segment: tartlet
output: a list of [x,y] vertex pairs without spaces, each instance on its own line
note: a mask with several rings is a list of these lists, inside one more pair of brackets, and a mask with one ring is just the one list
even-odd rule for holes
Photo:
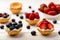
[[17,23],[13,21],[14,22],[11,22],[7,24],[6,25],[4,28],[7,33],[11,36],[15,36],[19,34],[22,30],[22,25],[23,27],[22,23]]
[[13,2],[12,4],[11,2],[10,9],[13,14],[17,14],[21,13],[22,8],[22,4],[18,2]]
[[41,21],[38,25],[38,29],[37,29],[42,35],[46,36],[51,34],[54,30],[54,26],[49,22],[45,19],[42,20],[44,21]]
[[30,13],[26,13],[25,17],[26,15],[26,21],[27,21],[29,25],[36,25],[40,19],[38,12],[34,12]]
[[5,13],[0,13],[0,23],[4,24],[8,22],[9,22],[10,16],[9,14]]

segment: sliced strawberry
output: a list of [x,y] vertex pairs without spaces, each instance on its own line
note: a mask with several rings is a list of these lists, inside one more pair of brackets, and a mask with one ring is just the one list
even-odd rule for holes
[[52,6],[56,7],[56,5],[52,2],[50,2],[48,6],[50,9]]
[[53,25],[50,23],[48,23],[48,27],[49,29],[53,28]]
[[44,29],[46,29],[46,27],[47,29],[46,24],[40,24],[39,28]]
[[26,18],[29,18],[30,13],[26,13]]
[[44,8],[44,13],[48,13],[50,10],[50,8]]
[[34,13],[31,13],[29,17],[30,20],[34,20],[35,16]]
[[56,6],[57,13],[58,11],[60,14],[60,6]]
[[43,10],[45,6],[46,7],[48,6],[45,4],[41,4],[40,6]]
[[38,12],[35,13],[35,18],[38,19],[40,18]]
[[45,11],[41,8],[38,8],[39,11],[43,12]]
[[56,15],[58,13],[55,11],[49,11],[48,14],[51,15]]

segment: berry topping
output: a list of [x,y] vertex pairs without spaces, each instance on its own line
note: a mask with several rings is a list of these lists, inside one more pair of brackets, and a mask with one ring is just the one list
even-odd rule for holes
[[27,26],[27,29],[30,29],[30,26]]
[[53,23],[56,24],[57,22],[57,20],[53,20]]
[[34,13],[31,13],[29,17],[30,20],[34,20],[34,17],[35,19]]
[[2,14],[0,12],[0,17],[2,17]]
[[42,20],[44,21],[41,21],[38,25],[39,28],[42,29],[52,29],[54,26],[49,22],[45,19]]
[[15,22],[15,19],[12,19],[12,22]]
[[26,18],[29,18],[30,13],[26,13]]
[[23,19],[23,16],[20,16],[20,19]]
[[32,31],[31,34],[32,36],[36,36],[36,32],[34,31]]
[[11,25],[10,30],[13,30],[14,28],[14,26],[12,26]]
[[40,18],[38,12],[35,13],[35,18],[38,19]]

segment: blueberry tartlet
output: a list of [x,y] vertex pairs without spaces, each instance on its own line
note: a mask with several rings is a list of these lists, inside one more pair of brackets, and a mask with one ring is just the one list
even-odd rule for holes
[[38,30],[42,35],[46,36],[51,34],[54,30],[54,26],[49,22],[45,19],[42,20],[44,21],[41,21],[38,25]]
[[39,13],[37,12],[34,12],[30,13],[26,13],[25,18],[26,16],[26,21],[31,25],[36,25],[40,19]]
[[13,14],[19,14],[21,12],[22,8],[22,4],[18,2],[13,2],[15,3],[11,3],[10,7],[10,11],[11,10]]
[[12,19],[12,22],[11,22],[7,24],[6,25],[4,28],[7,33],[11,36],[15,36],[19,34],[21,32],[22,28],[23,25],[21,21],[18,22],[18,23],[14,21],[16,20]]
[[5,13],[0,13],[0,23],[4,24],[8,22],[9,22],[10,16],[9,14]]

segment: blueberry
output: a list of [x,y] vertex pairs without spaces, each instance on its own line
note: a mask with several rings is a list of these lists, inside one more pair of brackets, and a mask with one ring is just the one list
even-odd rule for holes
[[19,23],[22,23],[22,21],[19,21]]
[[9,24],[6,25],[9,29],[10,25]]
[[15,22],[15,19],[12,19],[12,22]]
[[6,15],[7,15],[7,13],[3,13]]
[[15,22],[13,22],[12,25],[17,25],[17,23]]
[[10,30],[13,30],[14,28],[14,26],[12,26],[11,25]]
[[60,36],[60,31],[58,33]]
[[28,7],[31,9],[31,6]]
[[8,25],[12,26],[12,23],[8,23]]
[[23,19],[23,16],[20,16],[20,19]]
[[21,28],[23,25],[22,23],[19,24]]
[[35,12],[33,9],[32,12]]
[[20,14],[16,14],[17,18],[19,15]]
[[6,15],[2,17],[6,18],[9,16]]
[[57,20],[53,20],[53,23],[56,24],[57,22]]
[[0,28],[3,29],[4,29],[4,25],[1,25]]
[[31,34],[32,36],[36,36],[36,32],[34,31],[32,31]]
[[27,29],[30,29],[30,26],[27,26]]

